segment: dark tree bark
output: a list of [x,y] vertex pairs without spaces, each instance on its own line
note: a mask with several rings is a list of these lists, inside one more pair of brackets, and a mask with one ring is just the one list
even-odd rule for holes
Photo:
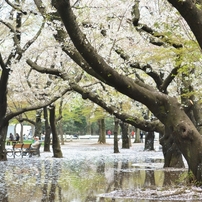
[[55,125],[55,107],[52,105],[50,108],[50,122],[52,134],[52,143],[53,153],[53,157],[60,158],[62,158],[63,157],[60,145],[60,143],[57,133]]
[[62,116],[63,102],[63,98],[61,98],[59,108],[59,117],[57,119],[57,125],[58,133],[60,137],[60,141],[62,145],[64,145],[64,141],[63,134],[64,134],[62,124],[63,124],[62,120]]
[[104,119],[100,119],[99,121],[98,119],[99,133],[99,137],[98,142],[101,144],[105,144],[106,142],[106,137],[105,124]]
[[171,131],[167,128],[166,128],[164,136],[161,138],[160,139],[160,143],[162,146],[163,153],[164,157],[164,167],[169,167],[184,168],[185,166],[183,160],[182,155],[175,142],[172,135],[170,135]]
[[36,111],[36,121],[35,128],[35,132],[34,136],[38,136],[41,140],[42,127],[42,123],[41,121],[42,111],[44,110],[40,109]]
[[131,148],[130,147],[129,140],[128,128],[130,126],[126,123],[122,122],[120,123],[122,134],[122,148],[127,149]]
[[4,152],[5,148],[6,137],[9,123],[9,119],[6,119],[7,101],[7,89],[9,74],[9,69],[6,68],[6,66],[3,61],[0,54],[0,64],[2,68],[0,82],[0,118],[0,161],[5,160],[7,160],[7,156],[6,155]]
[[[120,92],[135,100],[140,102],[148,107],[148,108],[165,126],[170,128],[175,142],[187,161],[190,169],[199,182],[202,180],[202,138],[193,124],[184,111],[177,99],[163,94],[138,80],[134,80],[126,76],[118,74],[114,69],[110,67],[91,45],[85,35],[80,30],[75,17],[71,9],[70,2],[62,0],[53,0],[52,2],[61,17],[65,27],[74,45],[89,65],[99,76],[93,75],[98,78],[102,77],[108,85],[115,87]],[[200,14],[202,11],[196,10],[196,5],[190,5],[195,7],[191,12],[187,12],[188,5],[186,4],[193,2],[188,0],[186,1],[170,0],[173,5],[178,8],[184,18],[189,22],[196,21],[193,23],[188,23],[196,37],[201,47],[202,47],[201,29],[199,29],[202,23],[197,28],[196,23],[200,23],[202,19]],[[183,6],[179,7],[181,3]],[[196,13],[193,13],[194,9]],[[192,17],[195,16],[195,19]]]
[[117,118],[114,118],[114,124],[115,122],[114,129],[114,153],[119,153],[118,141],[120,141],[118,139],[118,135],[119,121]]
[[154,136],[155,138],[154,132],[148,132],[147,134],[146,132],[145,139],[145,146],[144,150],[146,150],[150,151],[154,150]]
[[50,138],[51,130],[48,120],[48,112],[47,107],[44,107],[43,110],[44,114],[45,126],[45,134],[44,147],[44,151],[50,152]]

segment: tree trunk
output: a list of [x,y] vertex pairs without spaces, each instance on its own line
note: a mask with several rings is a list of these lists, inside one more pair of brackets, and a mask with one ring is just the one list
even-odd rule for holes
[[59,108],[59,116],[57,120],[57,127],[58,133],[60,137],[61,146],[62,145],[64,145],[64,141],[63,134],[64,134],[62,125],[63,123],[62,122],[62,118],[63,104],[63,97],[61,97]]
[[99,137],[98,142],[101,144],[105,144],[106,143],[106,139],[105,124],[104,119],[102,119],[98,121],[99,129]]
[[119,124],[119,120],[115,118],[114,119],[114,124],[115,122],[114,129],[114,153],[119,153],[118,140],[119,142],[118,137],[118,129],[119,125],[117,124]]
[[45,134],[44,147],[44,151],[49,152],[50,152],[50,138],[51,130],[48,120],[48,112],[47,107],[44,107],[43,110],[44,114],[45,126]]
[[[194,104],[192,108],[193,108],[193,112],[195,120],[196,120],[195,123],[196,121],[195,125],[200,134],[202,134],[202,105],[201,100],[197,100],[199,101],[194,102]],[[192,122],[193,122],[193,121],[191,118]]]
[[144,150],[150,151],[154,150],[154,136],[155,138],[154,132],[148,132],[145,136],[145,149]]
[[130,147],[128,133],[128,129],[129,125],[126,123],[122,122],[120,123],[122,134],[122,148],[127,149],[131,148]]
[[10,69],[8,68],[6,64],[4,64],[3,60],[0,54],[0,63],[2,70],[1,69],[0,88],[0,155],[0,161],[8,160],[6,155],[4,152],[5,148],[5,144],[7,135],[8,126],[10,121],[5,118],[7,109],[7,88],[9,75]]
[[42,126],[41,118],[42,112],[42,110],[40,109],[36,111],[36,119],[35,132],[34,136],[38,136],[39,138],[40,139],[41,139],[41,135],[42,131],[41,132]]
[[21,122],[19,122],[20,126],[20,135],[19,133],[20,137],[20,142],[23,142],[23,134],[24,132],[23,127],[23,123]]
[[7,122],[3,122],[2,126],[1,124],[0,127],[0,155],[1,153],[0,157],[0,161],[5,161],[7,160],[7,156],[5,152],[4,154],[6,140],[7,132],[9,123]]
[[173,137],[170,134],[171,131],[167,128],[166,127],[164,136],[161,138],[160,139],[160,143],[162,146],[163,153],[164,157],[164,167],[168,167],[183,168],[185,167],[183,160],[182,155],[175,142],[174,141]]
[[140,143],[141,142],[140,139],[140,129],[136,128],[135,131],[135,139],[134,143]]
[[53,153],[53,157],[60,158],[62,158],[63,157],[61,149],[59,140],[56,129],[55,124],[55,107],[52,105],[50,108],[50,122],[52,134],[52,143]]
[[64,141],[63,134],[64,134],[62,125],[63,123],[61,119],[57,124],[58,132],[58,133],[60,137],[61,146],[62,145],[64,145]]

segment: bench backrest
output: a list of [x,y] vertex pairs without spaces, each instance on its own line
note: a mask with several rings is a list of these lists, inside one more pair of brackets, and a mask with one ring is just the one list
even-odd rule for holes
[[29,149],[31,146],[31,144],[24,144],[23,147],[23,149]]
[[18,143],[13,145],[13,149],[22,149],[22,148],[24,144],[22,143]]

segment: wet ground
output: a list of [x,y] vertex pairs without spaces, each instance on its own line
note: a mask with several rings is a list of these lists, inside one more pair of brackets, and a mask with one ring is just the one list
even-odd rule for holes
[[192,186],[187,186],[186,180],[187,168],[183,169],[163,169],[163,155],[156,140],[155,145],[155,151],[144,151],[144,143],[132,144],[131,149],[121,149],[121,141],[119,146],[120,153],[116,154],[113,153],[113,139],[107,139],[107,145],[98,145],[96,139],[76,139],[61,146],[64,158],[58,159],[52,158],[52,152],[43,152],[43,146],[41,149],[41,157],[26,157],[22,159],[20,157],[14,158],[9,158],[7,162],[0,162],[0,201],[17,202],[38,202],[42,201],[47,202],[106,202],[114,201],[119,202],[131,202],[176,201],[193,201],[198,202],[202,200],[202,189]]

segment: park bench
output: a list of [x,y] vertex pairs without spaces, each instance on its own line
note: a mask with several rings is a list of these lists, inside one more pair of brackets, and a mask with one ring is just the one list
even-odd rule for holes
[[11,149],[7,149],[4,151],[7,155],[11,157],[12,155],[15,159],[15,156],[21,156],[22,154],[23,143],[16,143],[14,144],[13,144]]
[[22,153],[22,159],[23,157],[24,156],[29,155],[30,158],[32,155],[36,155],[40,156],[40,150],[41,142],[36,149],[33,149],[31,146],[31,144],[24,144],[22,150],[23,150]]
[[36,149],[32,149],[31,147],[30,152],[31,157],[32,155],[36,155],[40,156],[40,152],[41,142]]
[[7,155],[8,156],[13,156],[14,159],[17,156],[21,156],[23,159],[23,156],[29,155],[30,158],[32,155],[36,155],[40,156],[40,150],[41,142],[36,149],[32,149],[31,146],[31,144],[16,143],[18,144],[13,144],[12,148],[11,149],[7,149],[4,151]]

